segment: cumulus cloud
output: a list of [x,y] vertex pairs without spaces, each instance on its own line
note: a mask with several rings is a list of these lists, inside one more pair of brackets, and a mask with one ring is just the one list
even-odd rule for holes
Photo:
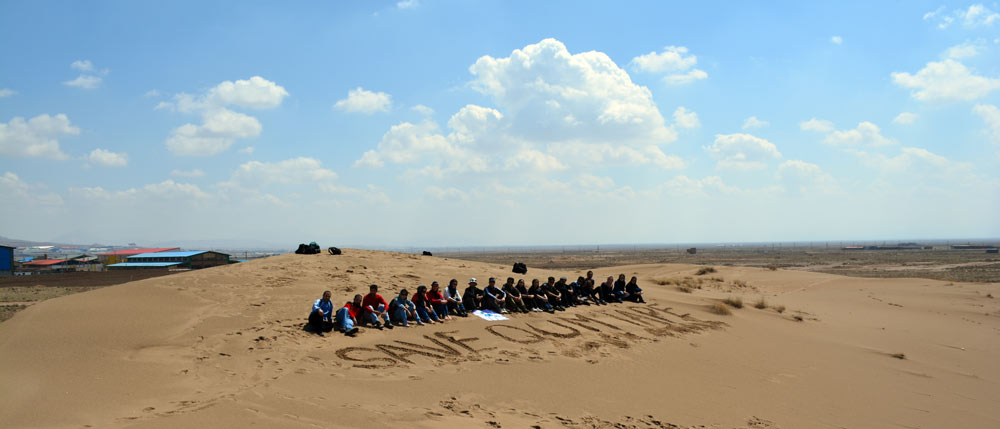
[[76,79],[62,82],[64,85],[83,89],[96,89],[104,80],[96,74],[108,74],[109,70],[105,69],[99,72],[95,68],[93,64],[90,60],[78,60],[71,63],[70,68],[82,72]]
[[914,123],[918,116],[917,114],[909,112],[902,112],[891,121],[896,124],[905,125],[909,125]]
[[413,9],[419,6],[420,2],[417,0],[403,0],[396,3],[397,8],[402,9]]
[[911,95],[914,99],[925,102],[944,101],[971,101],[985,96],[996,89],[1000,89],[1000,78],[995,78],[980,76],[975,74],[963,64],[951,58],[947,58],[942,61],[927,63],[925,67],[914,74],[903,72],[895,72],[891,74],[892,81],[898,86],[912,90]]
[[774,144],[766,140],[749,134],[739,133],[735,134],[717,134],[712,145],[703,148],[717,161],[717,168],[721,169],[744,170],[750,170],[767,168],[765,162],[782,156]]
[[95,71],[93,64],[90,60],[78,60],[71,63],[71,68],[83,72],[91,72]]
[[811,120],[800,122],[800,129],[806,131],[829,132],[835,129],[834,125],[831,121],[812,118]]
[[288,94],[283,87],[258,76],[254,76],[246,80],[224,81],[200,95],[181,93],[174,96],[172,101],[160,103],[156,109],[168,109],[186,113],[200,113],[203,122],[199,125],[188,123],[173,129],[165,144],[171,153],[181,156],[210,156],[223,152],[233,145],[237,139],[256,137],[262,130],[261,123],[254,117],[230,109],[236,107],[255,109],[266,109],[278,107]]
[[0,89],[0,98],[4,98],[12,96],[16,94],[17,94],[17,92],[13,90],[7,88],[4,88]]
[[[377,147],[364,153],[355,163],[356,167],[381,167],[388,163],[413,165],[415,174],[436,178],[458,173],[519,171],[541,173],[568,169],[576,162],[602,166],[606,164],[646,164],[669,168],[683,168],[683,161],[662,151],[658,146],[676,140],[676,130],[667,126],[648,89],[634,84],[628,74],[601,52],[570,53],[562,43],[552,38],[515,50],[506,58],[481,57],[469,68],[474,77],[472,85],[496,102],[496,108],[469,104],[448,119],[446,131],[430,118],[418,123],[403,122],[392,127],[383,136]],[[697,115],[681,109],[676,117],[686,126],[697,124]]]
[[58,138],[62,136],[79,134],[80,129],[72,125],[65,114],[58,114],[54,116],[43,114],[26,121],[23,117],[15,117],[6,124],[0,123],[0,155],[14,157],[40,157],[56,159],[67,159],[67,155],[61,151]]
[[61,206],[64,202],[61,196],[57,194],[49,192],[45,192],[45,186],[37,184],[30,184],[22,180],[17,174],[10,172],[5,172],[0,178],[0,205],[7,207],[23,207],[26,205],[45,207]]
[[94,89],[98,87],[102,81],[101,77],[90,75],[80,75],[76,78],[68,81],[64,81],[63,84],[67,86],[80,88],[83,89]]
[[411,107],[411,110],[426,115],[430,115],[434,113],[435,111],[431,108],[427,106],[420,104]]
[[696,112],[688,112],[685,107],[681,106],[674,111],[673,116],[677,126],[683,128],[697,128],[701,126],[699,118]]
[[514,50],[507,58],[480,57],[469,69],[475,77],[473,85],[494,100],[511,125],[511,133],[530,140],[565,141],[574,140],[596,142],[618,141],[628,144],[660,144],[676,140],[676,133],[666,126],[649,90],[632,82],[628,74],[614,63],[605,53],[595,51],[571,54],[564,44],[554,39],[545,39],[538,43]]
[[87,157],[87,160],[99,166],[106,167],[119,167],[126,166],[128,162],[128,156],[124,153],[117,153],[98,148],[93,150]]
[[964,43],[950,47],[942,55],[942,57],[960,60],[977,56],[984,48],[981,43],[964,42]]
[[881,135],[880,128],[876,125],[870,122],[865,121],[858,124],[857,128],[850,130],[838,131],[834,131],[827,135],[822,143],[834,146],[868,146],[872,147],[885,146],[889,146],[898,144],[895,140],[887,138]]
[[229,148],[239,138],[246,138],[258,136],[262,128],[256,118],[226,109],[218,109],[203,113],[203,121],[202,125],[185,124],[172,130],[165,143],[168,149],[177,156],[211,156],[222,152]]
[[988,27],[1000,21],[1000,14],[981,4],[974,4],[966,8],[956,9],[949,13],[945,12],[946,8],[943,6],[933,11],[926,13],[922,18],[927,21],[934,21],[938,22],[938,28],[942,29],[946,29],[956,22],[968,28]]
[[247,108],[262,109],[273,108],[279,106],[284,98],[290,95],[282,86],[258,76],[254,76],[247,80],[226,81],[222,82],[210,90],[206,96],[206,102],[220,106],[235,106]]
[[768,121],[761,120],[754,116],[746,118],[742,125],[742,129],[746,130],[750,129],[759,128],[765,127],[769,125]]
[[347,98],[339,100],[334,104],[334,108],[347,112],[355,112],[367,114],[372,114],[378,112],[385,112],[389,110],[391,106],[391,95],[381,92],[374,92],[359,87],[349,91]]
[[318,184],[328,183],[337,178],[337,174],[333,171],[322,167],[321,161],[307,157],[299,157],[276,162],[270,162],[250,161],[239,166],[232,176],[232,181],[245,185],[261,186],[275,183],[280,184]]
[[680,85],[707,78],[707,73],[701,70],[693,68],[697,63],[697,56],[689,55],[687,47],[668,46],[661,52],[653,52],[633,58],[631,62],[635,70],[652,73],[668,73],[664,78],[665,82],[672,85]]
[[179,177],[192,178],[202,177],[205,176],[205,172],[199,169],[187,170],[182,170],[176,169],[171,171],[171,175]]
[[838,45],[842,44],[843,40],[841,36],[836,36],[836,35],[831,37],[831,42]]

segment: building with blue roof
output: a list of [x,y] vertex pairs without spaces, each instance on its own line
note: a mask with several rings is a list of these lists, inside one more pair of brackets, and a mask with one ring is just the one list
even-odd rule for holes
[[213,251],[165,251],[163,252],[145,253],[129,256],[124,262],[108,265],[108,269],[155,269],[174,268],[197,269],[230,264],[230,255]]

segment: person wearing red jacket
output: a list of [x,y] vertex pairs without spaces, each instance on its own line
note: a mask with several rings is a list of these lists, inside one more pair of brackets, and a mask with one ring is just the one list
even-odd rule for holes
[[[377,294],[378,288],[376,284],[371,284],[369,294],[365,295],[362,301],[363,321],[381,330],[384,327],[391,329],[393,328],[388,315],[388,304],[381,295]],[[384,324],[380,323],[379,319],[384,319]]]
[[430,289],[426,294],[427,301],[431,304],[434,310],[441,320],[452,320],[453,318],[449,314],[447,302],[440,289],[438,281],[433,281]]

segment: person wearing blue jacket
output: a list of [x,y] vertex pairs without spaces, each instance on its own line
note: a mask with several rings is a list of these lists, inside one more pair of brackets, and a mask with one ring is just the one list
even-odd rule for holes
[[331,293],[329,290],[324,292],[321,298],[316,300],[308,317],[308,325],[322,337],[323,333],[332,331],[334,327],[333,318],[333,305],[331,299]]

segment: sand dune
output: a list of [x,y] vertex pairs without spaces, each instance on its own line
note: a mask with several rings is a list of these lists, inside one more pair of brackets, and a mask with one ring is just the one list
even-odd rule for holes
[[[489,322],[471,317],[438,325],[381,331],[365,329],[355,339],[333,334],[322,338],[301,330],[312,301],[331,288],[338,304],[375,282],[388,297],[400,288],[439,280],[512,276],[507,266],[374,251],[346,250],[345,255],[285,255],[246,263],[145,280],[54,299],[31,306],[0,326],[0,427],[183,427],[255,425],[270,427],[641,427],[774,428],[837,427],[1000,428],[1000,303],[987,296],[997,285],[953,283],[919,279],[864,279],[797,271],[723,267],[706,276],[694,276],[696,265],[637,265],[594,270],[598,278],[620,273],[638,276],[650,303],[576,308],[556,314],[513,315],[509,321]],[[745,306],[727,317],[709,312],[708,305],[730,296],[743,298]],[[654,280],[710,278],[690,295]],[[526,279],[565,275],[574,279],[580,272],[530,270]],[[770,306],[760,310],[751,305],[762,297]]]

